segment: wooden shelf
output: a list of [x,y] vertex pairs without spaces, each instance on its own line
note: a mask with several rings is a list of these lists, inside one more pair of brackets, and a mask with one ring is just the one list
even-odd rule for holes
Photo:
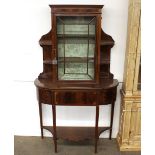
[[88,38],[86,39],[91,38],[95,38],[96,35],[94,34],[89,34],[89,37],[88,34],[57,34],[58,39],[59,38],[64,38],[62,37],[69,38]]
[[[58,62],[59,63],[64,63],[62,62],[71,63],[87,63],[87,58],[85,57],[65,57],[65,59],[64,61],[64,57],[59,57]],[[94,58],[93,57],[89,57],[88,59],[88,63],[93,63],[94,62]],[[46,64],[52,64],[52,60],[44,60],[43,63]]]
[[[77,63],[87,63],[87,57],[65,57],[65,59],[64,61],[64,57],[59,57],[58,62],[61,62],[59,63],[66,61],[64,62]],[[94,62],[94,58],[93,57],[89,57],[88,60],[88,62]]]
[[[101,32],[101,39],[100,46],[113,46],[114,45],[114,41],[111,36],[107,35],[102,29]],[[39,42],[41,46],[52,46],[52,39],[51,41],[52,30],[49,31],[51,32],[49,32],[45,35],[42,36]],[[69,36],[72,38],[73,38],[73,35]],[[79,36],[78,34],[79,38],[81,35]],[[62,34],[61,37],[62,39]],[[86,35],[85,36],[86,38]],[[88,38],[88,35],[87,36]]]
[[[84,140],[91,139],[95,138],[95,127],[66,127],[58,126],[57,128],[56,126],[57,138],[60,139],[58,138],[62,139],[74,141],[79,141]],[[110,129],[110,127],[99,127],[98,130],[99,135],[103,132]],[[47,130],[53,134],[53,127],[51,126],[43,126],[43,128]]]
[[[68,63],[87,63],[87,58],[85,57],[65,57],[65,62]],[[108,60],[101,60],[101,64],[110,64],[110,61]],[[88,63],[93,63],[94,62],[94,58],[93,57],[89,57],[88,59]],[[52,64],[52,60],[44,60],[43,63],[46,64]],[[58,62],[60,63],[64,62],[64,58],[63,57],[59,57]]]

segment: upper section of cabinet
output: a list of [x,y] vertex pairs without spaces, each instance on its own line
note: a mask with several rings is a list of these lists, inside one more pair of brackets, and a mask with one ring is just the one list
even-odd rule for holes
[[84,83],[99,84],[101,81],[113,79],[113,75],[110,71],[110,57],[111,49],[114,45],[114,41],[112,37],[103,32],[101,26],[101,14],[103,5],[50,5],[51,9],[51,16],[52,22],[51,27],[52,27],[51,31],[47,34],[41,37],[39,42],[43,49],[43,72],[39,76],[40,79],[51,79],[51,81],[56,82]]

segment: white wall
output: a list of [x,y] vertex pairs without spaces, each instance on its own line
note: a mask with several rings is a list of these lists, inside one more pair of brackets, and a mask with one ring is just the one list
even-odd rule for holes
[[[51,4],[51,0],[26,0],[28,1],[21,0],[17,0],[16,6],[14,3],[7,5],[7,10],[5,9],[1,10],[2,14],[6,14],[5,20],[7,27],[4,26],[6,35],[6,31],[9,37],[4,37],[9,43],[3,44],[5,51],[5,58],[3,55],[3,59],[9,59],[11,63],[10,65],[7,65],[7,75],[9,76],[7,79],[13,79],[12,90],[13,95],[11,96],[15,99],[8,99],[12,103],[5,103],[10,105],[13,104],[14,117],[13,126],[15,135],[39,136],[40,134],[39,118],[38,107],[36,96],[36,92],[35,87],[33,83],[34,80],[42,70],[42,49],[39,45],[38,41],[42,35],[47,33],[50,29],[50,9],[48,5]],[[104,4],[103,13],[102,27],[104,31],[108,34],[112,36],[115,41],[115,45],[112,49],[111,60],[111,71],[119,81],[122,81],[123,76],[124,58],[126,41],[127,17],[128,0],[106,0],[102,1],[90,0],[85,0],[85,4]],[[57,107],[57,125],[93,126],[95,121],[95,107]],[[120,101],[120,85],[118,88],[118,92],[116,104],[115,108],[115,112],[113,130],[113,137],[116,137],[118,130],[119,121]],[[99,125],[109,125],[110,111],[110,106],[102,106],[100,109],[100,118]],[[44,124],[52,125],[52,121],[51,106],[43,106]],[[72,0],[55,1],[56,4],[60,3],[61,4],[68,3],[72,4]],[[82,4],[83,0],[74,1],[77,4]],[[102,134],[102,137],[107,137],[109,132],[105,132],[107,133]],[[48,137],[50,134],[45,131],[45,133]],[[7,121],[13,116],[9,115]],[[6,13],[9,9],[10,13]],[[11,54],[7,54],[8,51]],[[3,62],[2,66],[5,66]],[[6,80],[6,76],[3,78]],[[7,98],[3,100],[7,101],[7,99]],[[8,110],[12,110],[8,108]]]

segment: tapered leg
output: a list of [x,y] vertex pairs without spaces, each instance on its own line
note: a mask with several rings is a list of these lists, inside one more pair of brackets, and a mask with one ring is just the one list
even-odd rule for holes
[[55,153],[57,153],[57,140],[56,127],[56,106],[54,105],[52,105],[53,119],[53,136],[55,148]]
[[112,101],[111,108],[111,113],[110,126],[110,131],[109,138],[111,141],[112,131],[113,123],[114,109],[115,101]]
[[42,105],[40,101],[38,102],[39,106],[39,110],[40,122],[41,136],[42,140],[44,136],[43,135],[43,127],[42,114]]
[[96,115],[95,128],[95,153],[97,153],[97,143],[99,138],[98,131],[98,127],[99,113],[99,105],[96,105]]

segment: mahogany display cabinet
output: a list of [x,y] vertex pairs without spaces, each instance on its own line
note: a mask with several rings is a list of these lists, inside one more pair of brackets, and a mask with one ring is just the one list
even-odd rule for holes
[[[93,138],[95,142],[95,152],[97,152],[97,142],[101,133],[107,130],[110,131],[109,137],[111,140],[113,122],[114,108],[118,83],[117,79],[113,79],[113,75],[110,71],[110,57],[111,49],[114,44],[113,38],[102,31],[101,24],[102,5],[50,5],[51,9],[51,28],[50,32],[42,36],[39,42],[41,47],[43,48],[43,71],[34,82],[37,89],[37,92],[39,107],[41,135],[43,139],[43,129],[46,129],[52,133],[55,147],[55,152],[57,152],[57,139],[62,138],[76,141],[86,139]],[[56,106],[92,106],[96,107],[95,127],[61,127],[56,125]],[[111,103],[110,126],[106,127],[98,127],[99,113],[99,107],[102,105],[107,105]],[[52,105],[53,119],[53,126],[44,126],[42,116],[42,104],[47,104]]]

